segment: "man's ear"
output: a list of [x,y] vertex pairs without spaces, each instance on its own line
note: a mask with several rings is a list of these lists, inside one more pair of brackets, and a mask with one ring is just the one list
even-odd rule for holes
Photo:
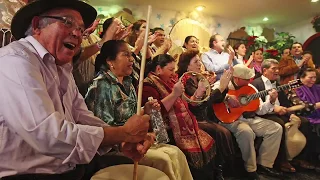
[[262,75],[267,69],[267,68],[263,68],[262,71]]
[[40,26],[39,28],[40,22],[39,24],[40,20],[40,17],[36,16],[34,18],[33,16],[32,23],[32,29],[34,33],[35,34],[39,34],[40,30]]

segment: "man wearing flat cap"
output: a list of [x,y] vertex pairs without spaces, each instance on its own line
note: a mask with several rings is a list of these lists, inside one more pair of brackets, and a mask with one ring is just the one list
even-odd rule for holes
[[[270,100],[265,102],[260,99],[260,106],[256,112],[247,113],[243,113],[243,115],[234,122],[229,124],[222,123],[220,124],[231,131],[235,137],[237,141],[242,154],[242,157],[245,163],[245,168],[248,173],[248,179],[253,180],[259,179],[257,172],[257,165],[258,167],[258,172],[272,176],[280,176],[281,174],[274,170],[273,167],[274,162],[279,150],[282,132],[282,128],[278,123],[256,116],[256,114],[263,115],[273,111],[274,103],[277,98],[277,92],[273,90],[269,92]],[[242,64],[238,64],[233,67],[234,71],[233,76],[228,87],[231,90],[236,90],[248,85],[257,91],[249,82],[255,75],[254,70]],[[226,102],[231,107],[239,107],[240,103],[236,97],[232,95],[226,95]],[[264,138],[259,150],[259,155],[257,158],[254,144],[255,136]],[[216,85],[220,85],[217,82]]]
[[107,153],[112,146],[120,144],[124,154],[135,160],[141,159],[150,146],[153,140],[147,134],[149,126],[149,117],[145,115],[133,115],[123,127],[109,127],[101,120],[93,115],[87,108],[82,97],[79,93],[73,78],[71,61],[81,43],[84,30],[92,24],[97,14],[93,7],[79,0],[36,0],[21,8],[15,15],[12,20],[11,28],[13,36],[18,40],[0,49],[0,162],[0,178],[5,179],[83,179],[88,172],[88,166],[75,166],[79,164],[91,164],[95,155]]

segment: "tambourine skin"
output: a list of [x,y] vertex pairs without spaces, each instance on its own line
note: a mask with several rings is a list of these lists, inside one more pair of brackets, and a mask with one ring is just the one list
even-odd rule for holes
[[179,79],[179,81],[183,83],[182,81],[185,76],[189,75],[191,78],[191,76],[195,76],[198,80],[199,81],[205,81],[206,85],[206,92],[204,97],[200,100],[193,100],[184,93],[182,93],[182,99],[186,100],[189,103],[197,104],[201,104],[209,99],[211,94],[211,87],[209,82],[207,78],[202,74],[197,72],[189,71],[187,72],[185,72]]

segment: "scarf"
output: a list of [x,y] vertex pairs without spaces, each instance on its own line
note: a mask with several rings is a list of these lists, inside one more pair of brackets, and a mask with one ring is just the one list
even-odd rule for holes
[[254,61],[253,62],[253,66],[256,71],[262,74],[262,72],[261,65],[257,63]]
[[[174,104],[168,113],[169,122],[169,126],[171,127],[176,145],[184,152],[187,158],[190,165],[198,169],[209,163],[213,159],[215,155],[215,150],[214,141],[212,137],[198,127],[197,121],[195,117],[188,108],[188,104],[180,98],[177,98]],[[168,96],[172,91],[174,83],[167,84],[152,72],[148,74],[148,77],[143,82],[152,85],[159,92],[162,98]]]
[[[299,98],[303,101],[307,101],[309,103],[316,104],[314,103],[320,102],[320,86],[318,85],[314,85],[310,88],[306,86],[301,86],[301,87],[296,89],[296,93]],[[313,113],[308,116],[309,121],[313,124],[320,124],[320,109],[316,109]]]

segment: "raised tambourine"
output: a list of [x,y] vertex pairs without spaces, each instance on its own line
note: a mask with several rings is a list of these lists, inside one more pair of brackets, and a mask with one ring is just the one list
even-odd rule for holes
[[[179,79],[179,81],[181,81],[185,88],[186,89],[184,93],[182,93],[182,99],[183,99],[190,103],[196,104],[200,104],[206,101],[210,98],[211,91],[211,87],[209,82],[207,78],[203,74],[191,71],[187,72],[185,72]],[[194,92],[189,93],[191,94],[186,93],[189,91],[187,84],[188,83],[192,83],[195,88],[197,88],[200,81],[204,81],[205,87],[206,87],[206,91],[204,95],[201,99],[193,100],[191,98],[194,93]]]

